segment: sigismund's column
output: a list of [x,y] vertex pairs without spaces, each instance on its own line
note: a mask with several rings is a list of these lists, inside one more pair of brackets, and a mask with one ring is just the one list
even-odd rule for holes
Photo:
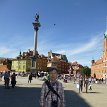
[[35,17],[35,22],[33,23],[34,29],[34,51],[33,55],[36,56],[37,52],[37,41],[39,26],[40,28],[39,15],[37,13]]
[[34,72],[36,69],[36,61],[38,57],[37,44],[38,31],[40,26],[39,18],[39,14],[36,14],[35,18],[35,22],[32,23],[34,27],[34,50],[32,60],[32,68],[31,68]]

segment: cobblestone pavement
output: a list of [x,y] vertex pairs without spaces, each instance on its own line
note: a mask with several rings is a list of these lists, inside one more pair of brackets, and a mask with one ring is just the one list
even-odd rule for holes
[[[33,79],[31,84],[28,84],[27,82],[27,78],[25,77],[18,77],[17,80],[17,84],[15,88],[16,89],[9,88],[11,89],[5,89],[3,83],[3,81],[0,81],[0,107],[39,107],[39,100],[41,88],[41,83],[42,85],[43,81],[33,78],[35,79]],[[67,83],[63,83],[65,92],[66,107],[107,107],[107,85],[93,85],[93,90],[88,92],[89,93],[85,93],[85,90],[83,90],[83,93],[78,94],[78,89],[76,88],[76,84],[74,84],[71,82]]]

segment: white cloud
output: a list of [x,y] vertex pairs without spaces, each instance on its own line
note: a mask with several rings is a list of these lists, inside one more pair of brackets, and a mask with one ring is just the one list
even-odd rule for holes
[[56,53],[65,54],[66,54],[66,51],[64,50],[59,50],[57,51],[56,52]]
[[[78,47],[78,48],[75,49],[75,47],[72,49],[70,49],[71,43],[69,47],[68,47],[70,50],[65,49],[56,51],[57,52],[64,54],[68,54],[66,55],[71,56],[83,53],[92,51],[96,51],[96,49],[102,49],[102,45],[103,39],[102,41],[103,37],[102,39],[102,33],[101,33],[98,35],[94,36],[94,38],[92,38],[89,42],[85,43],[80,43]],[[76,44],[76,43],[75,42],[75,44]],[[63,48],[63,47],[62,46],[62,48]]]
[[1,50],[0,55],[2,57],[11,57],[11,58],[16,56],[17,54],[17,50],[15,49],[11,49],[7,47],[3,46],[3,48],[1,45],[0,50]]
[[104,34],[101,33],[97,35],[96,35],[92,38],[86,43],[85,42],[83,43],[80,42],[78,46],[79,47],[75,49],[75,47],[74,47],[70,49],[70,45],[68,48],[71,50],[67,50],[67,48],[64,48],[66,49],[55,51],[59,53],[66,54],[68,56],[69,60],[69,61],[73,62],[76,61],[85,66],[86,65],[88,65],[90,68],[91,64],[91,61],[94,55],[95,56],[99,56],[102,54],[99,52],[102,52],[103,44],[102,46],[103,42],[103,36],[102,35]]
[[84,66],[89,66],[90,68],[91,64],[91,60],[83,59],[82,58],[80,59],[71,60],[71,62],[75,62],[76,61],[80,64]]
[[8,48],[4,47],[0,47],[0,51],[1,49],[0,55],[7,54],[10,50]]
[[84,44],[78,48],[67,52],[70,52],[70,55],[80,54],[81,53],[90,51],[94,50],[98,45],[99,47],[99,42],[100,42],[99,38],[96,37],[96,38],[91,39],[89,42]]

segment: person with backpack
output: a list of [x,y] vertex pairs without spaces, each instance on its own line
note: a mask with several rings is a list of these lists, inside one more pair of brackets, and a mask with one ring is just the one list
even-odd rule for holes
[[58,69],[52,68],[51,68],[49,72],[49,80],[46,80],[42,85],[41,93],[40,100],[40,107],[65,107],[64,102],[65,102],[64,99],[64,91],[62,83],[57,80],[57,75],[58,77],[57,70]]

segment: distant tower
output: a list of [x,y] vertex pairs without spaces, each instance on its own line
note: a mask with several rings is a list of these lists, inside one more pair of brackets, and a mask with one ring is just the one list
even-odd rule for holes
[[106,20],[106,30],[104,34],[104,38],[103,47],[103,59],[106,60],[107,60],[107,17]]
[[20,57],[21,55],[21,49],[20,51]]
[[96,62],[95,61],[93,58],[91,61],[92,65]]
[[22,54],[20,49],[19,58],[22,58]]
[[51,49],[48,53],[48,57],[51,58],[52,58],[52,51]]

